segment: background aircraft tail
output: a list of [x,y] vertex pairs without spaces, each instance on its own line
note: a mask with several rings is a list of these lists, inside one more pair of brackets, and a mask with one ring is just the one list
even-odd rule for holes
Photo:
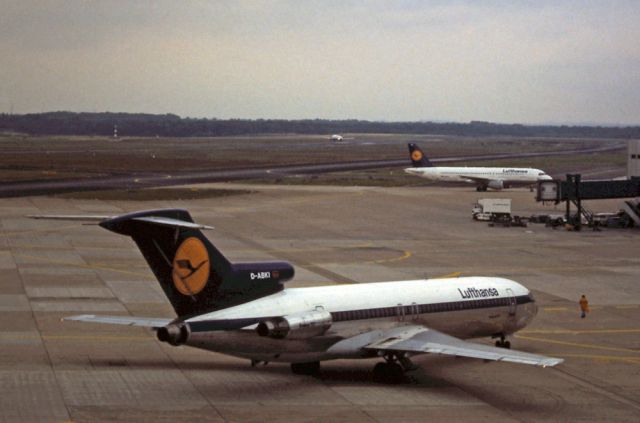
[[434,165],[429,160],[419,147],[414,143],[410,143],[408,144],[410,156],[412,163],[413,167],[433,167]]
[[139,248],[179,317],[185,317],[235,305],[277,292],[283,288],[282,283],[292,278],[295,273],[292,265],[285,262],[231,263],[203,234],[200,229],[212,229],[204,225],[195,224],[187,210],[175,209],[163,209],[131,213],[101,221],[100,226],[117,233],[131,236]]

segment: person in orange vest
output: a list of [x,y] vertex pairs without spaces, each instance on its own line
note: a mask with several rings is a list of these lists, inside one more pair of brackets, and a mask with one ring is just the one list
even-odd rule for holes
[[580,299],[579,301],[581,312],[581,318],[585,318],[586,317],[586,313],[590,311],[589,308],[589,304],[587,299],[585,295],[583,294]]

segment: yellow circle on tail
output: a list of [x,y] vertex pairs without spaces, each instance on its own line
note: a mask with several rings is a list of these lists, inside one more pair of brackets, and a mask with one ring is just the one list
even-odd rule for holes
[[420,161],[423,157],[422,151],[416,150],[412,152],[411,156],[413,161]]
[[173,269],[172,276],[174,285],[179,292],[184,295],[194,295],[200,292],[205,286],[209,278],[210,268],[210,260],[207,249],[199,238],[191,237],[184,240],[178,248],[173,261]]

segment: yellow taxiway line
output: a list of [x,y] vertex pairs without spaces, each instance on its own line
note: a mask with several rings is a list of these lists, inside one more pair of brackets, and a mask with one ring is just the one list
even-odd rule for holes
[[519,331],[517,335],[524,334],[570,334],[574,335],[585,334],[617,334],[636,333],[640,333],[640,329],[634,328],[636,329],[601,329],[583,330],[561,329],[554,329],[546,330],[542,329],[538,330],[527,330]]
[[640,351],[631,349],[625,348],[608,347],[599,345],[578,343],[540,338],[523,335],[515,334],[514,337],[521,339],[553,344],[569,346],[590,349],[602,350],[611,351],[622,352],[636,354],[640,354]]

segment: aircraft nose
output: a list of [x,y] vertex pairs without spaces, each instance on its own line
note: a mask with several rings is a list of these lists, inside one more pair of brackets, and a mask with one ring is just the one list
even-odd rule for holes
[[544,175],[540,177],[539,180],[552,180],[554,179],[550,176],[548,175]]

